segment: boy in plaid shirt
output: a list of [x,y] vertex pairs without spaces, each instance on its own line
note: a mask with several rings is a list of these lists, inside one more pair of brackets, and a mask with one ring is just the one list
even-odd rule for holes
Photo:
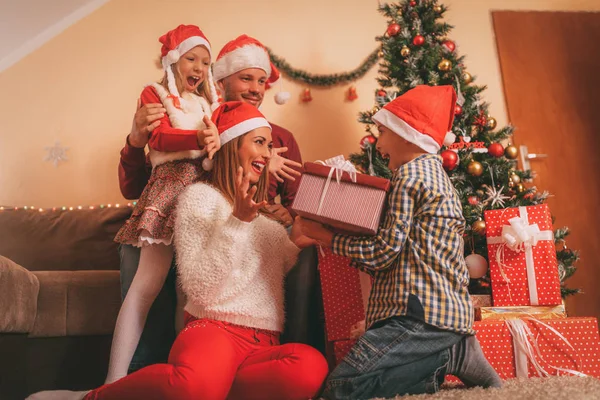
[[392,397],[399,394],[433,393],[437,391],[446,374],[457,375],[467,386],[500,387],[501,380],[485,358],[472,329],[473,308],[467,289],[469,278],[463,254],[463,236],[465,224],[460,201],[437,153],[452,126],[456,96],[452,86],[418,86],[388,104],[373,116],[380,134],[377,144],[378,151],[389,159],[389,167],[393,172],[392,187],[387,199],[388,209],[375,237],[358,237],[335,234],[316,222],[301,220],[303,233],[332,248],[334,253],[352,258],[352,265],[374,277],[366,317],[366,331],[328,379],[324,396],[331,399],[362,399],[374,397]]

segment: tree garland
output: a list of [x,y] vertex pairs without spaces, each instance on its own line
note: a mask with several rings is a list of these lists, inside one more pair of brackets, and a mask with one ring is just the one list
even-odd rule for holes
[[274,54],[271,49],[267,49],[272,62],[279,70],[292,80],[301,82],[305,84],[313,86],[328,87],[344,84],[355,81],[365,75],[377,62],[379,58],[378,55],[380,49],[378,48],[371,53],[358,67],[351,71],[343,73],[329,74],[314,74],[298,69],[294,68],[282,58]]

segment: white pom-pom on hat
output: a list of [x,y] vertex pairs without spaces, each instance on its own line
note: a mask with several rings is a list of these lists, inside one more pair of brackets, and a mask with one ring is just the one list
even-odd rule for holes
[[455,142],[456,138],[456,136],[452,131],[448,131],[445,136],[443,143],[443,144],[447,147],[451,145]]
[[285,104],[291,98],[291,94],[289,92],[281,91],[282,92],[278,92],[274,97],[274,100],[276,104],[281,105]]

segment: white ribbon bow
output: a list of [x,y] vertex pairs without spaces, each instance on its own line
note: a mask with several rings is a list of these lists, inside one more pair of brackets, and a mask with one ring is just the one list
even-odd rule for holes
[[560,368],[549,364],[543,357],[538,345],[538,341],[524,319],[541,325],[548,329],[574,352],[579,360],[579,365],[581,365],[581,356],[568,340],[565,336],[549,325],[537,319],[528,317],[521,319],[509,319],[505,321],[513,339],[516,374],[517,378],[528,378],[528,363],[532,365],[537,376],[542,377],[550,376],[550,373],[543,368],[542,363],[557,371],[557,375],[563,373],[583,377],[588,376],[580,371],[564,368]]
[[527,207],[519,207],[519,217],[515,217],[508,220],[509,225],[503,225],[501,236],[497,237],[490,237],[486,240],[488,244],[501,244],[496,251],[496,260],[498,264],[501,275],[506,283],[511,283],[504,271],[504,248],[506,247],[515,252],[524,252],[527,271],[527,278],[531,304],[535,306],[539,304],[533,254],[533,248],[537,245],[540,240],[553,240],[554,236],[552,230],[541,231],[536,223],[529,225],[528,218]]
[[343,155],[339,155],[328,159],[324,161],[318,160],[315,162],[331,168],[329,173],[324,187],[319,201],[319,205],[317,211],[317,215],[320,215],[323,207],[325,197],[329,187],[332,176],[335,171],[336,175],[336,180],[339,185],[340,180],[344,172],[347,172],[352,182],[356,182],[357,171],[353,164],[349,161],[345,159]]

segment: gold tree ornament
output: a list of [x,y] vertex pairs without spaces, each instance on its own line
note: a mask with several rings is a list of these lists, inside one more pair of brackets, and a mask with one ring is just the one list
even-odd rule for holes
[[468,84],[472,82],[472,77],[470,73],[465,71],[462,74],[462,78],[465,83]]
[[441,71],[445,72],[449,71],[452,67],[452,63],[448,60],[447,59],[443,59],[438,65],[438,69]]
[[485,221],[481,220],[477,220],[479,221],[475,221],[472,226],[472,230],[479,235],[483,236],[484,235],[485,235],[486,228],[486,224]]
[[411,53],[410,49],[405,45],[401,48],[400,53],[403,57],[408,57]]
[[434,12],[438,13],[438,14],[442,12],[443,11],[441,6],[439,5],[435,5],[433,8]]
[[481,176],[483,173],[483,167],[481,163],[477,161],[472,161],[468,164],[467,168],[467,172],[471,175],[477,177]]
[[497,124],[497,122],[495,118],[488,116],[487,123],[487,127],[492,130],[496,128]]
[[513,145],[510,145],[505,148],[505,157],[512,160],[516,159],[518,155],[518,151],[517,147]]
[[519,175],[512,173],[514,174],[510,175],[509,179],[512,183],[517,184],[521,182],[521,177],[520,179]]

